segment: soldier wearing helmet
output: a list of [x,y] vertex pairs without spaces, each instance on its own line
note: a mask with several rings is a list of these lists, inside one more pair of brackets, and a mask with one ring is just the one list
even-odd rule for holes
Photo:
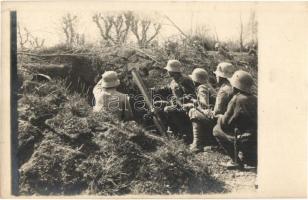
[[[214,90],[208,82],[208,75],[206,71],[202,69],[198,68],[194,70],[191,76],[194,82],[197,87],[196,92],[197,90],[198,103],[203,110],[192,108],[189,113],[190,118],[192,122],[194,139],[190,149],[196,150],[197,152],[201,150],[203,146],[209,146],[216,145],[215,139],[213,138],[212,131],[215,124],[215,120],[219,115],[223,115],[227,109],[227,106],[233,95],[232,85],[231,87],[229,80],[232,76],[235,70],[234,66],[231,63],[223,62],[219,63],[214,73],[216,76],[217,82],[220,87],[216,95]],[[215,102],[214,111],[210,110],[210,97],[214,97],[212,96],[216,96],[216,100]],[[201,84],[196,83],[201,81]],[[190,106],[187,103],[186,107]]]
[[190,103],[183,105],[188,110],[189,108],[189,116],[192,123],[193,133],[193,141],[191,145],[190,144],[190,149],[195,152],[201,152],[204,146],[212,145],[215,141],[212,135],[212,131],[214,124],[212,117],[208,114],[211,114],[210,105],[210,98],[215,95],[215,92],[211,85],[208,82],[208,75],[207,71],[201,68],[195,68],[190,76],[195,84],[196,90],[196,95],[197,99],[193,99],[194,104]]
[[163,107],[164,115],[162,115],[166,117],[166,123],[168,124],[169,130],[180,137],[186,138],[186,142],[190,142],[191,136],[187,134],[191,132],[191,123],[188,116],[186,112],[183,108],[183,104],[189,102],[192,97],[196,99],[195,92],[195,87],[193,82],[190,77],[186,76],[182,73],[182,64],[177,60],[169,60],[165,68],[167,71],[169,76],[173,79],[169,86],[171,90],[172,94],[168,100],[168,102],[154,102],[155,107]]
[[[227,154],[231,157],[232,161],[228,162],[225,166],[229,168],[243,167],[243,164],[256,165],[257,155],[257,98],[251,93],[251,89],[254,83],[252,76],[247,72],[239,70],[235,72],[230,80],[231,85],[234,91],[234,95],[230,101],[227,108],[226,112],[218,118],[217,123],[213,130],[213,133],[219,143],[225,150]],[[243,153],[242,159],[239,159],[237,155],[234,155],[234,150],[235,130],[238,130],[240,133],[237,138],[239,150]],[[241,161],[238,163],[234,163],[235,159]]]
[[116,72],[114,71],[106,71],[102,76],[102,78],[96,85],[93,90],[93,92],[95,99],[95,106],[93,107],[93,111],[96,112],[105,111],[112,114],[117,118],[121,120],[131,120],[133,117],[132,109],[131,108],[128,95],[119,92],[115,89],[120,85],[120,80],[119,80]]
[[215,116],[224,114],[227,109],[227,106],[233,95],[232,85],[231,87],[229,80],[232,76],[235,70],[234,66],[230,63],[224,62],[217,64],[216,72],[215,70],[214,73],[216,76],[216,80],[219,86],[220,87],[218,91],[214,108],[214,114]]
[[172,93],[176,99],[176,103],[180,105],[181,106],[190,100],[185,97],[190,96],[194,96],[195,98],[195,87],[193,82],[190,77],[188,77],[182,74],[182,64],[177,60],[169,60],[166,67],[165,68],[167,71],[169,76],[173,79],[170,84],[170,87],[172,91]]

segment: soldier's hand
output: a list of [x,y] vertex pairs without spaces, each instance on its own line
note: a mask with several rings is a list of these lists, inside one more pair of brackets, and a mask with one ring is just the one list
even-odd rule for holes
[[150,111],[151,114],[153,114],[157,112],[158,112],[159,109],[157,107],[153,106]]
[[183,109],[186,111],[188,111],[195,106],[194,105],[193,103],[186,103],[188,104],[183,104]]
[[198,100],[196,99],[191,99],[191,100],[193,104],[197,104],[198,102]]
[[214,118],[214,112],[210,109],[208,109],[203,112],[207,115],[206,116],[212,119]]
[[219,118],[223,116],[222,114],[218,114],[214,116],[214,117],[218,119]]
[[239,140],[240,139],[246,139],[250,137],[251,137],[252,134],[250,133],[244,133],[242,134],[237,136]]

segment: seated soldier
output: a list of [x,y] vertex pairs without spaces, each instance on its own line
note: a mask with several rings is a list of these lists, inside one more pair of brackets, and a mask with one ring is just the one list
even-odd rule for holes
[[210,146],[216,144],[215,139],[212,135],[212,130],[215,124],[214,123],[213,116],[211,115],[210,104],[210,97],[216,93],[212,87],[208,82],[208,74],[205,69],[200,68],[196,68],[190,76],[192,79],[196,88],[196,93],[197,99],[191,99],[195,104],[190,103],[184,104],[184,108],[189,109],[189,116],[191,120],[193,129],[193,141],[191,145],[190,144],[190,149],[196,153],[202,151],[204,146]]
[[232,85],[231,87],[229,80],[232,76],[235,70],[234,66],[232,64],[225,62],[221,62],[223,63],[219,63],[214,73],[216,76],[216,80],[218,84],[219,88],[217,95],[215,104],[214,109],[213,111],[215,116],[218,117],[219,115],[223,115],[227,109],[227,106],[233,95]]
[[[218,118],[217,123],[213,130],[213,133],[217,140],[219,144],[223,147],[227,154],[231,157],[232,161],[231,161],[223,165],[230,169],[233,168],[242,168],[246,164],[252,165],[256,165],[257,161],[257,98],[251,93],[251,89],[253,85],[253,80],[251,75],[247,72],[239,70],[234,73],[230,81],[234,91],[234,95],[228,105],[226,112]],[[239,134],[237,138],[237,145],[235,146],[235,130],[239,130]],[[240,151],[243,155],[240,160],[238,156],[238,152],[235,152],[235,147]]]
[[102,78],[96,85],[93,90],[93,92],[95,99],[95,105],[93,109],[95,113],[96,112],[105,111],[112,114],[116,116],[117,119],[124,120],[132,120],[133,116],[132,110],[129,101],[128,95],[119,92],[115,89],[121,84],[115,71],[106,71],[102,76]]
[[[191,97],[195,98],[195,87],[193,82],[190,77],[183,75],[181,70],[182,64],[177,60],[169,60],[165,68],[168,72],[168,75],[173,79],[170,84],[170,87],[172,92],[172,96],[169,100],[168,105],[164,105],[164,112],[166,117],[166,121],[169,127],[173,133],[179,135],[177,136],[183,137],[181,136],[187,137],[187,143],[190,139],[189,133],[191,133],[191,124],[189,118],[187,114],[183,108],[183,104],[189,102]],[[160,105],[155,105],[158,107],[163,107]]]

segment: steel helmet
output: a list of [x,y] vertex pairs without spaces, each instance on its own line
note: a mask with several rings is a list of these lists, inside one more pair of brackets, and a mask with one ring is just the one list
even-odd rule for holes
[[118,76],[116,72],[114,71],[106,71],[102,76],[102,87],[107,88],[109,88],[118,87],[116,86],[120,85],[120,79],[119,81]]
[[230,80],[231,85],[236,88],[240,90],[245,92],[250,93],[254,82],[252,76],[251,77],[250,73],[240,70],[235,72]]
[[177,60],[169,60],[166,67],[165,68],[167,71],[172,72],[181,72],[181,70],[182,64]]
[[207,71],[201,68],[198,68],[194,69],[191,75],[189,75],[194,82],[197,82],[201,84],[206,83],[208,80],[208,75]]
[[219,63],[216,69],[216,71],[214,71],[215,74],[220,77],[227,78],[231,78],[235,70],[234,66],[230,63],[224,62],[220,63]]

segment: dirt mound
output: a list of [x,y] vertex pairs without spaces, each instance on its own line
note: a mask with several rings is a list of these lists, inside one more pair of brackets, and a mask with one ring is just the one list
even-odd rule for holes
[[[19,141],[17,158],[20,168],[20,194],[101,194],[105,195],[140,194],[204,193],[225,191],[223,183],[215,179],[208,170],[206,164],[195,157],[182,142],[174,138],[166,140],[149,135],[137,124],[132,122],[126,123],[119,122],[107,113],[93,113],[91,108],[92,98],[92,89],[104,71],[109,70],[117,71],[121,80],[120,91],[130,94],[140,94],[132,81],[129,70],[134,67],[138,68],[147,86],[156,88],[160,92],[166,94],[170,91],[161,87],[168,85],[170,81],[163,69],[168,59],[176,58],[184,64],[184,73],[188,74],[196,67],[201,67],[212,72],[218,63],[226,60],[215,52],[198,53],[194,48],[178,48],[176,52],[167,52],[162,48],[152,49],[116,48],[107,48],[103,49],[87,48],[79,50],[64,49],[58,46],[28,56],[24,55],[22,63],[19,59],[19,85],[20,85],[18,106],[19,118],[18,137]],[[234,60],[230,61],[240,69],[250,71],[256,80],[257,74],[257,58],[241,54],[232,54]],[[52,77],[51,81],[42,81],[34,80],[33,73],[39,73],[42,65],[53,67],[59,65],[69,66],[60,77],[52,73],[44,72]],[[215,82],[214,74],[209,73],[211,82]],[[27,63],[36,63],[36,65],[27,65]]]
[[[257,78],[257,56],[251,56],[246,53],[231,52],[232,58],[231,60],[216,52],[212,51],[208,51],[205,53],[200,52],[198,48],[189,45],[182,46],[171,51],[162,47],[150,49],[141,49],[129,46],[125,47],[107,47],[103,48],[92,46],[86,46],[81,49],[71,49],[65,46],[60,45],[37,52],[23,55],[19,62],[21,66],[28,70],[48,74],[53,78],[58,77],[65,78],[66,84],[73,90],[78,92],[87,94],[88,102],[91,102],[93,98],[92,90],[94,86],[100,78],[102,73],[107,70],[115,70],[119,75],[121,83],[119,87],[119,91],[131,94],[139,94],[138,90],[132,81],[130,71],[133,67],[139,69],[142,77],[149,88],[160,88],[169,84],[170,79],[163,69],[169,59],[177,59],[183,63],[183,72],[187,74],[191,73],[194,68],[199,67],[203,68],[210,72],[214,71],[219,62],[232,62],[238,69],[242,69],[248,71],[253,74],[253,77]],[[210,82],[215,86],[215,77],[213,73],[209,73]]]
[[86,194],[119,195],[133,193],[169,194],[174,193],[205,193],[223,190],[223,184],[212,178],[205,164],[198,161],[181,141],[171,138],[167,141],[148,134],[134,122],[123,123],[118,121],[106,113],[93,113],[90,107],[82,96],[68,91],[60,81],[52,81],[50,82],[33,82],[31,87],[26,86],[18,105],[20,114],[19,119],[19,135],[18,160],[20,164],[20,177],[19,181],[20,194],[26,195],[33,194],[39,194],[43,195],[50,194],[58,195],[63,194]]

